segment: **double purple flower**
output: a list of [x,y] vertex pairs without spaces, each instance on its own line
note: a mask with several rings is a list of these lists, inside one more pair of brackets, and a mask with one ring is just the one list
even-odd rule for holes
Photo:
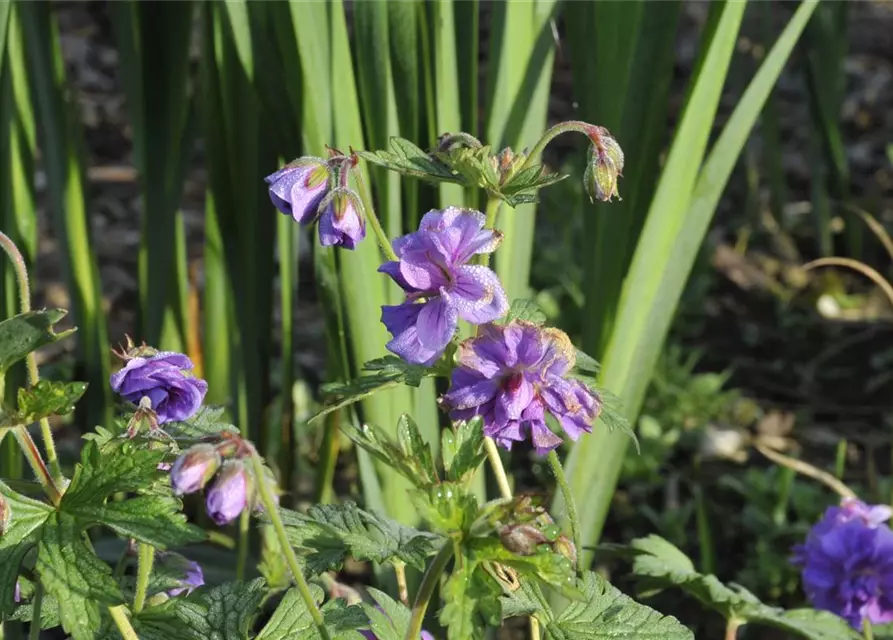
[[870,506],[853,498],[845,498],[839,507],[829,507],[821,521],[811,529],[805,543],[794,548],[794,563],[801,567],[804,590],[815,608],[830,611],[847,620],[855,629],[860,629],[866,619],[872,624],[893,623],[893,532],[884,522],[891,517],[891,510],[884,506]]
[[537,452],[542,454],[557,447],[562,441],[545,423],[546,412],[553,415],[570,438],[575,441],[584,432],[589,433],[601,407],[599,398],[583,382],[565,377],[575,365],[575,350],[567,335],[555,328],[546,328],[522,321],[514,321],[506,325],[486,325],[480,328],[477,337],[466,340],[459,347],[456,358],[459,365],[453,370],[451,389],[440,400],[442,406],[448,409],[452,420],[467,420],[477,416],[482,416],[484,433],[506,449],[511,449],[513,443],[530,438]]
[[431,364],[438,359],[454,336],[460,318],[474,325],[490,322],[504,315],[508,309],[506,295],[496,274],[486,266],[468,264],[475,255],[494,252],[503,237],[500,232],[485,228],[485,216],[479,212],[455,207],[449,207],[443,210],[431,210],[423,217],[418,231],[395,239],[392,244],[399,261],[386,262],[378,269],[393,279],[406,292],[406,301],[399,305],[382,307],[382,321],[394,338],[385,345],[389,350],[411,363]]
[[321,246],[340,246],[352,250],[365,236],[365,221],[354,193],[345,188],[329,189],[331,171],[323,160],[315,158],[301,158],[265,178],[269,186],[270,198],[276,208],[285,215],[291,215],[296,222],[304,225],[312,223],[319,215],[319,235]]
[[190,372],[193,368],[193,364],[187,356],[177,352],[156,352],[151,355],[128,357],[124,368],[111,376],[110,382],[113,390],[128,401],[138,405],[143,398],[148,398],[160,424],[188,419],[200,408],[208,388],[206,381],[191,376]]

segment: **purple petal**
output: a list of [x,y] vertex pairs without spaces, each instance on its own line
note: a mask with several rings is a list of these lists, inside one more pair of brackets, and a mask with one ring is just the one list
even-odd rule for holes
[[479,265],[467,265],[455,268],[452,283],[442,291],[442,295],[456,308],[461,318],[473,324],[482,324],[491,322],[505,315],[509,307],[506,296],[498,276],[489,268]]
[[378,272],[383,273],[391,277],[394,281],[399,286],[405,291],[409,293],[416,293],[419,291],[410,285],[402,275],[400,268],[400,262],[396,261],[388,261],[379,266]]
[[305,224],[311,221],[316,215],[318,207],[328,189],[327,180],[322,180],[315,185],[311,186],[310,181],[315,171],[321,166],[317,164],[305,164],[297,166],[287,166],[264,179],[270,184],[269,191],[271,200],[276,208],[284,214],[291,215],[297,222]]
[[543,455],[556,448],[561,444],[562,440],[549,429],[544,422],[530,422],[531,438],[537,453]]
[[460,368],[453,370],[451,390],[444,395],[443,399],[447,406],[453,409],[467,409],[485,404],[494,398],[499,390],[499,382],[488,379],[482,379]]
[[442,298],[434,298],[421,305],[422,309],[418,316],[417,329],[419,342],[425,348],[439,351],[445,349],[455,333],[458,323],[458,315],[455,309],[450,306]]
[[386,348],[410,363],[430,365],[440,357],[442,350],[428,348],[422,345],[419,339],[417,327],[418,317],[423,308],[423,304],[405,303],[400,305],[390,306],[382,306],[381,320],[394,338],[386,344]]
[[235,461],[225,463],[214,484],[208,491],[206,497],[206,509],[212,520],[219,525],[225,525],[238,517],[247,505],[248,499],[248,482],[247,473],[242,463]]
[[535,391],[532,384],[521,374],[515,374],[504,383],[496,403],[496,420],[502,422],[521,420],[522,414],[534,398]]

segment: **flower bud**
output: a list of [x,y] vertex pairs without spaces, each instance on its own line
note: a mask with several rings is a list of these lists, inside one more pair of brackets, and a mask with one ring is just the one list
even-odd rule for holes
[[3,536],[7,529],[11,518],[11,509],[8,503],[4,497],[0,494],[0,536]]
[[506,548],[514,553],[527,556],[535,554],[539,545],[549,542],[547,538],[537,527],[528,524],[506,525],[499,532],[501,542]]
[[366,235],[365,222],[362,206],[357,197],[353,192],[345,188],[339,188],[331,192],[320,205],[322,211],[319,223],[319,238],[322,246],[340,246],[344,248],[353,250]]
[[14,603],[20,603],[22,598],[20,584],[18,579],[15,584],[14,591]]
[[246,468],[241,460],[228,460],[222,465],[221,470],[206,496],[206,508],[209,515],[218,525],[224,525],[235,519],[245,508],[253,491],[253,484]]
[[159,552],[156,558],[163,572],[180,581],[180,586],[172,588],[166,591],[167,596],[174,597],[183,594],[187,595],[195,589],[204,585],[204,578],[202,568],[197,562],[191,561],[179,554],[171,552]]
[[284,214],[292,216],[297,223],[306,224],[315,219],[320,203],[328,190],[330,171],[327,165],[318,158],[299,158],[278,171],[266,177],[265,181],[269,184],[269,192],[271,200],[276,208]]
[[587,158],[587,164],[584,174],[584,187],[592,202],[598,200],[608,202],[615,196],[619,198],[617,187],[617,178],[622,175],[624,163],[624,156],[622,150],[616,140],[603,130],[604,135],[600,139],[600,147],[594,144],[589,147]]
[[219,454],[212,444],[202,443],[193,446],[177,459],[174,463],[170,473],[170,482],[175,494],[180,495],[194,492],[202,489],[216,472],[221,462]]
[[362,598],[359,592],[355,589],[345,584],[334,581],[329,590],[330,595],[332,599],[336,599],[340,598],[345,600],[348,606],[356,605],[362,603]]
[[577,552],[574,544],[566,535],[562,534],[558,538],[553,544],[553,550],[568,559],[572,564],[576,565],[577,559]]

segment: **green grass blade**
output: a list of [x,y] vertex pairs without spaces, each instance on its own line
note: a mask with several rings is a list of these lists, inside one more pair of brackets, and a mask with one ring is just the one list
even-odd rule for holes
[[[554,55],[554,40],[551,23],[557,9],[557,3],[550,0],[541,0],[534,3],[496,3],[491,5],[493,12],[490,75],[486,129],[486,140],[497,149],[507,145],[517,149],[533,145],[545,130]],[[503,205],[497,226],[505,235],[505,240],[496,255],[496,268],[510,300],[528,295],[536,208],[532,205],[522,205],[513,210]],[[518,55],[526,50],[528,55]]]
[[[702,157],[744,8],[744,3],[727,3],[672,148],[624,286],[615,329],[604,359],[601,384],[622,399],[625,413],[632,419],[638,414],[651,373],[699,247],[730,174],[768,96],[818,1],[808,0],[801,4],[743,95],[716,144],[712,148],[700,172],[695,173]],[[598,538],[616,483],[627,442],[625,435],[598,430],[574,447],[567,466],[574,495],[582,506],[584,543],[593,544]]]
[[[460,90],[456,48],[456,30],[454,22],[454,3],[450,0],[434,0],[431,4],[431,10],[434,48],[434,70],[436,93],[435,109],[438,134],[462,132],[462,122],[460,106]],[[440,199],[440,206],[464,206],[464,188],[460,185],[442,183],[439,187]],[[434,144],[435,140],[430,140],[426,146]]]
[[87,425],[107,424],[111,417],[111,392],[108,382],[110,370],[110,353],[97,262],[91,238],[86,197],[81,128],[72,104],[67,100],[65,71],[56,21],[51,12],[52,4],[22,2],[16,4],[16,11],[21,15],[24,28],[24,41],[33,103],[36,109],[38,138],[49,187],[49,203],[60,248],[74,316],[79,327],[78,336],[79,351],[89,385],[85,398]]
[[[130,0],[113,5],[118,46],[121,57],[122,75],[133,134],[134,162],[139,173],[143,204],[143,229],[139,259],[140,273],[140,300],[143,323],[140,337],[162,348],[183,351],[186,346],[186,309],[181,305],[187,283],[178,272],[186,257],[177,248],[177,227],[182,223],[178,208],[192,136],[191,118],[192,102],[188,89],[189,51],[194,2],[142,3]],[[166,34],[163,40],[154,36],[161,31]]]
[[[0,168],[0,227],[17,245],[31,274],[36,257],[38,224],[32,175],[36,145],[34,118],[28,93],[27,76],[20,23],[11,3],[4,3],[0,8]],[[5,319],[20,312],[18,288],[14,271],[4,256],[0,268],[0,317]],[[22,453],[11,436],[3,440],[0,450],[0,475],[13,479],[22,477],[24,467]],[[0,396],[7,398],[28,381],[23,364],[6,373],[6,389],[0,388]]]

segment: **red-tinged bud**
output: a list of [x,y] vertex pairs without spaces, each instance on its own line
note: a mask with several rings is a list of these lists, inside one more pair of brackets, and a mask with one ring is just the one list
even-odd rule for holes
[[548,539],[537,527],[527,524],[518,524],[516,525],[509,525],[502,528],[499,533],[503,546],[514,553],[521,555],[534,555],[537,551],[537,547],[542,544],[548,543]]
[[170,475],[171,485],[175,494],[180,495],[190,493],[201,490],[214,475],[220,466],[221,460],[216,448],[212,444],[203,443],[193,446],[174,462]]
[[622,175],[624,163],[624,154],[617,141],[604,130],[598,145],[594,144],[589,147],[587,158],[587,164],[584,174],[584,187],[592,202],[598,200],[608,202],[614,197],[619,197],[617,186],[618,177]]

